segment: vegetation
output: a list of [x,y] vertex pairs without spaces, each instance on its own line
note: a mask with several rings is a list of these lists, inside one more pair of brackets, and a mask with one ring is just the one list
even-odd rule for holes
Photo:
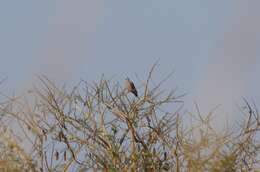
[[96,83],[89,83],[82,81],[69,91],[64,87],[58,87],[46,77],[40,77],[41,87],[29,91],[27,99],[19,97],[6,97],[6,101],[1,103],[0,108],[1,112],[0,139],[0,171],[50,171],[102,171],[106,172],[129,171],[174,171],[178,172],[187,171],[198,172],[202,171],[217,172],[248,171],[259,171],[259,154],[260,146],[259,135],[260,123],[258,111],[255,106],[250,104],[245,100],[245,107],[241,109],[245,118],[234,128],[228,128],[218,133],[211,125],[213,112],[205,116],[201,115],[198,106],[196,113],[183,113],[182,108],[184,103],[182,99],[183,95],[178,95],[175,90],[162,90],[162,84],[170,77],[167,77],[158,83],[152,82],[152,76],[155,64],[150,71],[146,80],[136,84],[141,86],[137,88],[140,94],[139,99],[128,93],[117,83],[103,77]]

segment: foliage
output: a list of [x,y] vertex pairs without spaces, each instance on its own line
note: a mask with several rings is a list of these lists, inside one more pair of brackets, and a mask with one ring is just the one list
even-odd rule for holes
[[163,83],[170,77],[167,77],[157,84],[152,81],[152,74],[155,66],[153,66],[145,82],[136,87],[141,94],[138,99],[129,94],[117,83],[103,77],[96,83],[90,84],[84,81],[81,82],[70,91],[63,87],[59,88],[45,76],[40,77],[42,87],[31,90],[29,94],[29,100],[17,97],[7,97],[8,101],[1,103],[0,167],[1,171],[104,171],[108,172],[125,171],[208,171],[215,172],[250,171],[257,170],[259,161],[259,154],[260,145],[257,137],[260,127],[259,115],[257,109],[244,100],[246,106],[243,110],[244,118],[236,130],[230,128],[221,132],[214,130],[211,124],[212,120],[212,112],[205,116],[201,115],[198,108],[198,113],[185,113],[181,111],[183,106],[182,95],[177,95],[175,90],[161,90]]

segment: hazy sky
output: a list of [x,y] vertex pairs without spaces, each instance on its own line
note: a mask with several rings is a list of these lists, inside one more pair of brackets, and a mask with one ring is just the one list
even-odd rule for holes
[[123,80],[127,76],[136,80],[136,74],[143,78],[152,64],[160,58],[160,65],[155,76],[159,79],[164,76],[173,69],[176,71],[175,75],[166,87],[173,87],[178,85],[181,91],[190,93],[186,98],[191,102],[196,100],[205,111],[219,103],[224,104],[223,108],[228,112],[232,110],[231,106],[243,96],[254,99],[260,106],[260,82],[259,78],[260,70],[260,0],[224,0],[212,1],[200,0],[196,1],[168,0],[161,1],[155,0],[140,1],[136,0],[126,1],[112,0],[108,1],[102,0],[78,0],[74,1],[68,0],[56,1],[52,0],[36,1],[31,0],[17,1],[0,1],[0,20],[1,24],[0,31],[0,78],[9,77],[1,89],[9,92],[25,90],[31,86],[35,79],[35,74],[45,74],[58,82],[72,83],[81,79],[92,80],[98,79],[101,74],[105,73],[108,77],[114,76],[119,80]]

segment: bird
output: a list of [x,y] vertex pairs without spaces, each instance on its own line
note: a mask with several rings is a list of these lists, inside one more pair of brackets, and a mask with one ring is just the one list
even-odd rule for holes
[[127,77],[125,81],[125,87],[127,90],[127,91],[132,93],[137,97],[138,97],[138,93],[133,82]]

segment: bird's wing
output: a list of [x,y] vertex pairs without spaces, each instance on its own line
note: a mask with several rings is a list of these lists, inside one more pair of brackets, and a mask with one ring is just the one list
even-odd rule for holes
[[130,85],[132,90],[136,90],[134,83],[131,81],[130,80]]
[[132,81],[130,82],[131,88],[131,92],[135,94],[134,95],[138,97],[138,95],[137,91],[133,82]]

